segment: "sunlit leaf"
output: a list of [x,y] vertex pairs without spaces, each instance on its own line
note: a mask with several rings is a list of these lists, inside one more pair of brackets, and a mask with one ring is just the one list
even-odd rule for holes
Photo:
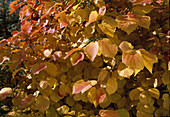
[[99,10],[99,15],[103,15],[102,16],[106,13],[106,6],[101,6]]
[[102,100],[104,100],[106,96],[105,91],[101,88],[95,89],[97,88],[93,87],[89,90],[88,94],[88,98],[92,101],[90,102],[94,102],[93,103],[96,108],[98,104],[102,102],[104,101]]
[[74,53],[71,57],[70,60],[73,66],[77,65],[79,62],[84,60],[84,54],[81,52],[76,52],[78,53]]
[[103,39],[98,41],[100,52],[106,57],[108,57],[113,58],[116,54],[118,50],[118,49],[117,45],[113,44],[111,40],[107,38],[103,38]]
[[138,100],[141,92],[142,92],[142,88],[138,87],[139,88],[134,89],[129,92],[129,96],[131,100]]
[[92,87],[91,82],[89,81],[85,82],[84,80],[80,80],[76,82],[73,86],[73,92],[72,93],[74,94],[81,93],[79,92],[83,93]]
[[133,49],[134,47],[131,45],[132,44],[126,41],[123,41],[119,46],[120,49],[124,52],[126,52]]
[[156,55],[154,55],[143,49],[138,50],[140,51],[143,57],[145,67],[150,71],[151,74],[152,72],[152,68],[154,63],[158,62],[158,57],[157,59]]
[[106,90],[109,95],[110,95],[116,92],[118,88],[118,84],[116,79],[114,77],[113,79],[113,75],[112,78],[108,79],[107,83],[106,84]]
[[98,47],[99,49],[98,44],[98,42],[90,42],[84,49],[84,51],[87,57],[92,61],[94,60],[98,52]]
[[7,87],[6,88],[2,88],[0,91],[0,100],[3,100],[7,97],[11,95],[13,91],[12,90],[11,88]]
[[69,110],[70,110],[68,106],[66,105],[64,105],[58,108],[57,109],[57,110],[60,115],[63,114],[68,114]]
[[101,24],[98,24],[99,27],[102,31],[104,33],[112,37],[113,37],[113,35],[116,29],[117,23],[114,19],[110,17],[105,16],[101,18],[103,19]]
[[152,89],[148,89],[150,95],[155,98],[158,99],[159,99],[160,95],[160,94],[159,90],[155,88],[150,88]]
[[90,13],[89,20],[85,25],[86,27],[93,22],[95,22],[97,19],[98,15],[97,11],[93,11]]
[[112,110],[100,110],[99,113],[100,116],[103,117],[119,117],[117,113],[118,112],[116,112]]

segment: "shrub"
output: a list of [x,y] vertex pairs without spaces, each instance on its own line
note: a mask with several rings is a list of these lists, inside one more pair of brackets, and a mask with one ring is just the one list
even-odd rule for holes
[[107,1],[99,0],[84,0],[78,1],[72,0],[68,1],[58,0],[26,0],[15,0],[10,4],[11,14],[17,9],[20,8],[21,31],[14,31],[12,34],[13,36],[7,39],[3,39],[0,44],[0,62],[4,68],[9,68],[12,73],[11,80],[13,84],[12,87],[4,86],[0,92],[0,99],[4,101],[8,99],[10,103],[6,106],[2,106],[1,109],[9,108],[9,113],[5,116],[44,116],[51,117],[66,116],[64,117],[74,116],[78,117],[85,116],[92,116],[111,117],[116,116],[121,117],[138,116],[136,117],[169,116],[169,92],[170,88],[169,75],[170,66],[169,58],[169,54],[168,7],[168,1],[160,0],[153,1],[151,0],[111,0]]

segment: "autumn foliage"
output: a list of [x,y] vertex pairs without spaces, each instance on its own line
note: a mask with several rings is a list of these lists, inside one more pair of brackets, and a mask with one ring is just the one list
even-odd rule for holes
[[[170,86],[170,66],[169,57],[170,53],[169,42],[170,35],[169,26],[169,21],[168,0],[109,0],[107,1],[101,0],[27,0],[15,0],[10,5],[10,15],[17,9],[21,9],[19,13],[21,24],[21,30],[12,32],[12,37],[0,41],[0,58],[1,70],[7,68],[12,72],[11,79],[11,85],[4,85],[0,91],[0,99],[4,104],[6,99],[10,102],[8,105],[9,111],[6,115],[7,117],[18,116],[31,117],[29,116],[66,117],[127,117],[138,116],[136,117],[170,116],[169,110],[170,100],[169,96]],[[0,107],[3,109],[6,107]]]

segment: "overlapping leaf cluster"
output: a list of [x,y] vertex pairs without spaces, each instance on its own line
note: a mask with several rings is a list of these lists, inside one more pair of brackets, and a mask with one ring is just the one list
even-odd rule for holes
[[[21,31],[13,31],[13,36],[0,42],[0,63],[3,67],[8,67],[12,72],[12,80],[16,88],[5,87],[0,90],[0,101],[8,97],[12,97],[12,101],[11,110],[7,116],[15,116],[19,115],[26,116],[45,116],[49,117],[68,116],[92,116],[113,117],[111,116],[121,117],[136,116],[140,117],[145,116],[169,116],[169,92],[170,88],[169,77],[169,52],[168,10],[168,1],[160,0],[153,1],[151,0],[112,0],[107,3],[102,0],[84,0],[78,1],[72,0],[68,1],[56,0],[22,0],[24,1],[15,0],[10,4],[11,14],[17,9],[20,8]],[[22,71],[25,73],[18,74]]]

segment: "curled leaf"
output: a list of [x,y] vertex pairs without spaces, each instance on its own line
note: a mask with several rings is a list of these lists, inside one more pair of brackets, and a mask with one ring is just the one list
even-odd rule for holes
[[81,52],[77,52],[75,53],[71,56],[70,60],[73,66],[77,65],[79,62],[84,60],[84,54]]
[[3,87],[0,91],[0,100],[3,100],[7,97],[12,94],[12,89],[8,87],[4,88]]

